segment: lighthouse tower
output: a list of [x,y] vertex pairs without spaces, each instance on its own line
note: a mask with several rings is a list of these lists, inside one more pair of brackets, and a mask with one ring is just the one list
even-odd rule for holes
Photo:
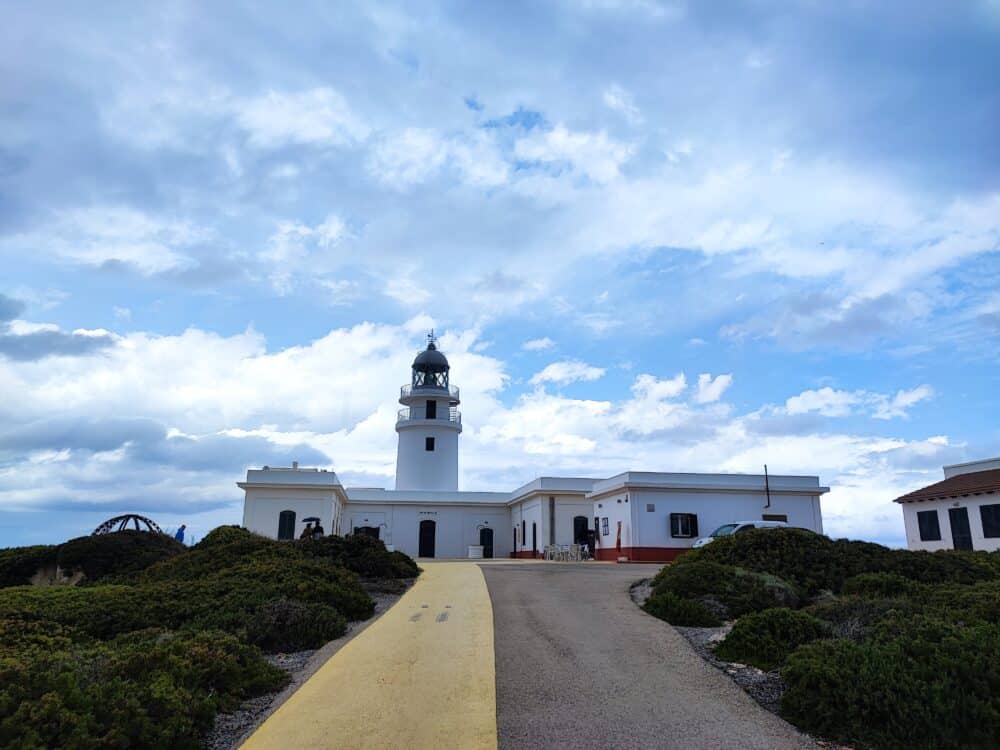
[[428,338],[427,348],[418,354],[413,363],[411,383],[402,387],[399,401],[406,407],[399,411],[396,427],[398,435],[396,490],[423,490],[458,491],[458,437],[462,430],[461,415],[457,408],[460,402],[458,388],[449,384],[450,366],[444,354],[438,351],[432,331]]

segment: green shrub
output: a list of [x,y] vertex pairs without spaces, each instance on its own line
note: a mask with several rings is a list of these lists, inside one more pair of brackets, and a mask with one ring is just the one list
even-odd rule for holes
[[648,598],[643,607],[646,612],[673,625],[699,627],[715,627],[721,625],[719,618],[703,604],[697,601],[682,598],[668,591],[658,592]]
[[5,648],[0,661],[0,747],[39,748],[147,747],[152,748],[198,748],[202,734],[210,727],[216,711],[233,709],[244,699],[278,689],[287,682],[286,674],[262,660],[258,651],[225,634],[209,632],[173,634],[150,629],[105,643],[75,644],[66,641],[57,648],[44,649],[24,638],[17,648]]
[[842,639],[821,641],[803,646],[790,655],[781,675],[788,688],[781,699],[781,714],[803,729],[837,741],[870,748],[994,748],[1000,746],[1000,627],[995,623],[964,627],[940,621],[909,617],[894,620],[892,626],[881,630],[879,637],[858,643]]
[[287,599],[278,599],[267,602],[257,609],[247,627],[247,640],[268,652],[291,651],[318,648],[327,642],[343,635],[346,630],[346,621],[337,610],[325,604],[309,603]]
[[118,576],[140,571],[157,562],[177,555],[185,550],[185,546],[168,535],[132,530],[123,531],[100,535],[80,537],[58,546],[57,563],[63,570],[81,570],[89,581],[97,581],[107,576]]
[[654,592],[669,592],[681,597],[700,601],[711,609],[717,610],[729,617],[738,617],[746,613],[780,606],[793,607],[798,605],[798,596],[790,585],[776,576],[746,570],[708,561],[697,560],[692,562],[666,566],[653,580]]
[[806,613],[785,608],[776,608],[753,613],[739,619],[725,638],[715,649],[716,655],[723,660],[746,663],[767,671],[775,669],[784,663],[789,654],[801,645],[824,637],[828,631],[824,623]]
[[887,618],[895,615],[912,616],[920,612],[920,605],[907,599],[890,598],[886,599],[863,598],[856,596],[846,596],[839,598],[833,598],[810,605],[804,611],[829,624],[831,636],[839,638],[847,638],[859,642],[869,637],[874,627]]
[[864,573],[847,579],[842,586],[841,593],[848,596],[853,595],[870,598],[880,599],[911,596],[921,588],[919,583],[895,573],[880,572],[878,573]]
[[717,539],[710,544],[686,554],[677,562],[678,566],[701,561],[713,562],[771,574],[791,583],[805,595],[812,596],[824,590],[839,592],[847,579],[865,573],[894,573],[909,579],[925,583],[949,583],[968,584],[1000,578],[1000,553],[941,551],[932,553],[890,549],[873,543],[831,539],[808,531],[788,528],[751,531]]
[[341,565],[363,577],[370,578],[415,578],[420,570],[413,559],[398,551],[388,552],[381,540],[364,535],[355,535],[341,536],[330,535],[317,540],[302,540],[295,543],[305,555],[325,559],[336,564]]
[[32,576],[41,568],[56,563],[57,547],[52,545],[38,545],[28,547],[0,549],[0,588],[15,586],[28,585]]

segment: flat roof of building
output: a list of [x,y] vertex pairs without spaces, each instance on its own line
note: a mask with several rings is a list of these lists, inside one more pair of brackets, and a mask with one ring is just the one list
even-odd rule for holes
[[341,487],[341,483],[336,473],[325,469],[295,467],[264,467],[260,469],[248,469],[246,481],[236,483],[240,487],[244,489],[250,487],[287,486],[304,487],[328,488]]
[[595,497],[626,488],[646,488],[650,489],[708,491],[765,491],[766,486],[774,493],[793,493],[817,495],[829,492],[829,487],[820,486],[818,476],[768,475],[766,483],[764,474],[677,473],[641,472],[628,471],[595,483],[588,497]]
[[535,479],[523,485],[509,494],[509,500],[513,502],[533,494],[549,492],[556,493],[588,493],[600,479],[596,478],[568,477],[549,477],[543,476]]
[[346,488],[346,494],[349,502],[369,503],[430,504],[457,505],[505,505],[511,495],[504,492],[487,492],[392,490],[365,488]]

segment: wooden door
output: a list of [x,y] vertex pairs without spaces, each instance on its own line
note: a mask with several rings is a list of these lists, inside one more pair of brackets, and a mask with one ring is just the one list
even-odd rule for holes
[[967,508],[961,507],[959,508],[949,508],[949,517],[951,528],[954,549],[959,550],[967,550],[971,551],[973,549],[971,532]]
[[484,558],[493,558],[494,554],[493,547],[493,529],[488,528],[480,529],[479,538],[479,543],[483,548],[483,554]]
[[432,520],[422,520],[419,525],[419,544],[418,557],[424,557],[431,558],[435,557],[435,548],[436,522]]

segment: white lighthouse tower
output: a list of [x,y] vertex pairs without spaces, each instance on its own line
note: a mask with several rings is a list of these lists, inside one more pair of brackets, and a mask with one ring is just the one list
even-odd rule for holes
[[460,402],[458,388],[450,385],[449,378],[450,366],[444,354],[438,351],[432,331],[429,335],[427,349],[419,353],[413,362],[411,383],[402,387],[399,401],[406,407],[399,411],[396,427],[398,435],[396,490],[433,490],[455,492],[458,488],[458,437],[462,430],[461,415],[457,407]]

